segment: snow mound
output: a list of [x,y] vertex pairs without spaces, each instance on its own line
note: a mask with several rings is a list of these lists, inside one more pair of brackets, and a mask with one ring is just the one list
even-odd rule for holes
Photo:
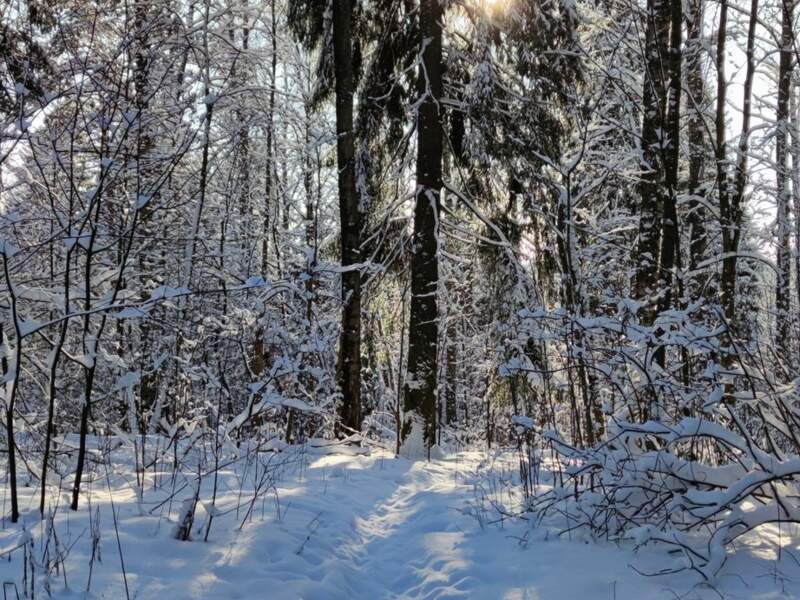
[[414,419],[411,431],[402,444],[400,448],[400,456],[409,460],[415,461],[422,460],[441,460],[445,458],[445,454],[442,448],[438,444],[434,444],[430,449],[429,453],[424,440],[424,425],[419,421]]

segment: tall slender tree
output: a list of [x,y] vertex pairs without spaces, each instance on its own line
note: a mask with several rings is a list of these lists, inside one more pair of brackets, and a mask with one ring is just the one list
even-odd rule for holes
[[333,7],[333,28],[337,145],[338,185],[341,237],[342,301],[341,332],[337,376],[343,397],[341,416],[343,425],[351,430],[360,431],[362,418],[361,397],[361,273],[359,269],[362,216],[355,186],[354,138],[353,125],[353,100],[355,88],[352,41],[353,31],[352,21],[353,13],[352,0],[335,0]]
[[[727,0],[720,0],[715,61],[717,85],[716,94],[715,127],[715,136],[714,151],[716,167],[716,182],[723,242],[723,251],[729,247],[730,230],[726,224],[729,217],[729,208],[730,198],[728,166],[726,126],[726,104],[727,100],[726,55],[728,4]],[[723,256],[723,275],[720,292],[722,305],[728,319],[732,318],[733,314],[734,301],[733,294],[735,289],[729,289],[731,285],[726,273],[730,260]]]
[[791,361],[790,344],[791,317],[790,310],[791,249],[790,244],[790,172],[788,167],[789,133],[790,126],[789,115],[793,60],[793,5],[796,0],[783,0],[781,13],[782,17],[776,115],[776,187],[777,215],[776,219],[777,275],[775,299],[776,309],[776,346],[781,355]]
[[682,78],[682,25],[683,19],[682,0],[670,0],[670,39],[668,52],[667,69],[669,79],[667,108],[665,119],[664,135],[666,139],[663,144],[664,150],[665,175],[664,182],[666,188],[662,216],[662,228],[659,267],[659,283],[661,288],[659,299],[659,311],[671,308],[673,298],[674,268],[681,265],[680,240],[677,205],[680,147],[680,129]]
[[409,328],[408,371],[404,392],[404,419],[402,436],[406,437],[417,422],[424,426],[425,443],[429,450],[435,440],[437,403],[438,313],[438,235],[442,169],[443,139],[441,102],[442,98],[442,25],[443,9],[439,0],[421,0],[419,13],[420,47],[417,87],[418,96],[416,182],[413,238],[411,254],[411,295]]
[[661,184],[664,167],[664,143],[667,100],[667,59],[670,22],[670,4],[668,0],[647,0],[644,59],[645,65],[642,96],[643,110],[641,133],[641,180],[639,187],[641,202],[639,209],[639,237],[637,251],[639,262],[634,281],[634,294],[649,305],[656,293],[661,235],[661,225],[665,191]]
[[[734,188],[729,195],[727,188],[727,174],[718,181],[719,194],[720,216],[722,228],[723,264],[721,282],[721,299],[726,318],[730,321],[735,317],[737,269],[738,252],[742,235],[743,203],[749,175],[748,167],[753,81],[755,70],[755,48],[759,1],[751,0],[750,12],[746,48],[746,66],[742,102],[742,124],[734,170]],[[723,91],[718,98],[717,131],[717,162],[727,172],[727,158],[725,151],[724,131],[725,127],[724,106],[725,100],[724,87],[724,63],[726,59],[724,52],[724,22],[721,14],[719,36],[717,60],[718,64],[718,76],[723,83]]]
[[[706,233],[706,205],[704,191],[701,187],[705,163],[705,124],[702,110],[705,91],[705,85],[703,71],[703,42],[702,38],[704,11],[704,0],[691,0],[689,7],[689,14],[687,20],[687,49],[685,62],[688,122],[687,127],[687,140],[689,147],[689,168],[688,177],[689,211],[687,221],[690,227],[689,260],[690,271],[694,271],[705,256],[707,244]],[[695,295],[699,286],[697,276],[693,275],[690,284],[690,293]]]

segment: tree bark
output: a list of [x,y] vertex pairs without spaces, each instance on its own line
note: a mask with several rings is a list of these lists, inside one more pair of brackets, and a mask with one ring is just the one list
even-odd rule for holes
[[[722,222],[723,262],[721,285],[721,298],[726,318],[729,322],[733,320],[735,315],[737,264],[737,254],[741,235],[742,207],[748,176],[748,159],[751,115],[752,109],[752,86],[755,69],[754,52],[758,7],[758,0],[752,0],[751,4],[746,53],[747,62],[742,105],[742,128],[737,153],[737,160],[735,168],[733,194],[729,197],[720,190],[720,210]],[[717,116],[717,135],[719,140],[721,127],[724,136],[724,110],[722,116]],[[720,57],[718,48],[718,62],[724,62],[724,54]],[[724,142],[718,152],[725,153]],[[726,160],[723,153],[721,161],[724,165]],[[720,104],[718,99],[718,112]]]
[[360,246],[362,217],[355,187],[354,141],[353,130],[353,99],[355,88],[353,66],[352,27],[352,0],[335,0],[333,17],[337,144],[338,184],[341,236],[342,294],[341,336],[338,360],[337,376],[343,398],[340,415],[342,424],[348,429],[360,431],[362,420],[361,397],[361,273],[357,266],[361,258]]
[[[687,139],[689,146],[689,165],[688,182],[689,204],[688,223],[690,227],[689,266],[691,271],[695,270],[698,264],[705,258],[707,243],[705,226],[707,215],[705,207],[705,194],[700,187],[705,165],[704,120],[701,110],[704,94],[704,78],[702,68],[702,38],[704,9],[703,0],[693,0],[690,5],[690,13],[687,25],[686,79],[688,120],[687,129]],[[689,287],[693,297],[697,296],[699,284],[697,275],[692,275]]]
[[[792,171],[791,169],[794,224],[794,248],[795,280],[795,292],[798,305],[800,307],[800,99],[796,92],[793,96],[790,93],[791,137]],[[800,78],[796,69],[793,73],[793,84],[796,89],[800,89]]]
[[[716,181],[720,211],[720,218],[723,235],[723,253],[728,245],[727,241],[728,231],[726,224],[729,211],[728,167],[726,134],[725,130],[726,120],[726,108],[727,85],[725,65],[726,58],[725,53],[727,33],[727,21],[728,7],[727,0],[720,0],[719,21],[717,35],[716,60],[717,84],[715,122],[715,143]],[[731,291],[726,293],[724,272],[726,263],[723,257],[723,275],[720,292],[723,309],[729,320],[733,314],[735,282]]]
[[277,84],[277,29],[276,2],[271,2],[271,52],[270,75],[270,87],[267,113],[266,140],[265,198],[264,217],[264,228],[262,240],[262,276],[267,279],[268,273],[269,240],[271,229],[271,211],[274,205],[274,155],[273,151],[275,99],[275,95]]
[[456,423],[457,419],[457,409],[458,365],[457,348],[455,338],[456,327],[453,323],[448,327],[446,358],[445,413],[447,425],[452,425]]
[[634,296],[649,304],[656,291],[659,260],[661,224],[664,196],[661,181],[663,170],[663,137],[667,95],[665,73],[670,17],[670,0],[647,0],[647,14],[644,81],[643,86],[643,112],[641,142],[642,164],[642,174],[639,189],[641,200],[639,219],[639,237],[637,251],[639,264],[634,279]]
[[785,0],[782,4],[782,19],[776,118],[776,189],[777,211],[776,251],[777,273],[775,303],[776,335],[776,346],[779,353],[791,364],[790,342],[791,326],[790,303],[790,281],[791,259],[789,211],[790,199],[790,174],[787,163],[789,142],[789,104],[792,80],[792,48],[793,0]]
[[423,424],[425,440],[428,450],[434,444],[436,430],[438,325],[438,225],[442,179],[443,134],[441,121],[440,102],[442,95],[442,7],[439,0],[421,0],[419,17],[421,58],[418,75],[418,93],[420,98],[417,119],[417,151],[414,232],[411,254],[411,295],[409,329],[408,371],[404,392],[404,409],[406,413],[401,434],[404,439],[410,432],[415,420]]
[[680,115],[682,80],[682,0],[670,0],[670,39],[668,57],[669,84],[666,120],[664,130],[667,137],[663,144],[664,152],[666,194],[663,207],[659,273],[659,282],[660,292],[658,308],[660,312],[671,308],[673,299],[674,269],[676,265],[680,266],[679,235],[677,208],[677,197],[680,148]]

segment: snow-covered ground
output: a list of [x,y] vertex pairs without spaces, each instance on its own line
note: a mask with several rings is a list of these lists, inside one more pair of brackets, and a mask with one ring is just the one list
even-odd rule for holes
[[[51,565],[59,552],[66,558],[49,576],[52,598],[127,598],[141,599],[228,598],[308,599],[461,598],[567,600],[637,600],[691,598],[761,599],[800,598],[800,569],[789,553],[798,546],[787,531],[778,539],[769,531],[740,546],[713,587],[699,585],[695,575],[648,577],[636,573],[659,570],[671,559],[663,549],[646,549],[635,554],[631,549],[554,536],[552,527],[536,526],[522,519],[499,519],[503,509],[519,501],[507,484],[513,472],[513,455],[494,459],[480,452],[463,452],[430,462],[412,462],[376,448],[365,457],[345,447],[265,453],[220,470],[216,507],[210,505],[213,476],[203,478],[192,541],[177,541],[173,536],[182,500],[193,495],[193,478],[162,473],[157,482],[150,473],[140,502],[132,473],[121,473],[123,462],[113,461],[117,473],[109,487],[101,466],[91,490],[91,511],[86,501],[78,513],[68,511],[66,493],[54,518],[53,536],[38,518],[36,488],[25,488],[25,526],[31,534],[36,597],[47,598],[43,573],[47,546]],[[16,586],[22,597],[24,556],[22,547],[5,554],[0,564],[0,576],[11,599]],[[26,539],[19,526],[5,522],[0,535],[0,547],[7,551]],[[93,546],[91,516],[99,514],[100,562],[93,561],[90,592],[86,594]],[[212,512],[215,516],[205,542],[207,519]],[[784,544],[782,560],[776,560],[778,543]],[[119,538],[115,534],[113,515],[117,515]]]

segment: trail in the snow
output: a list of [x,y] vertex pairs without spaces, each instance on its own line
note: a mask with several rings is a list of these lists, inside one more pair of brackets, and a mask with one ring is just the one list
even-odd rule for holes
[[284,517],[265,525],[256,524],[229,541],[227,550],[210,557],[205,566],[204,584],[194,591],[212,593],[217,597],[235,597],[234,580],[242,578],[250,579],[249,589],[269,590],[269,598],[294,599],[351,599],[481,597],[475,595],[478,582],[472,570],[479,567],[468,560],[460,547],[468,538],[468,531],[480,536],[478,521],[460,512],[473,494],[467,471],[475,461],[464,462],[457,457],[433,463],[413,462],[382,455],[368,458],[326,457],[312,461],[299,487],[283,489]]
[[458,474],[449,463],[429,464],[420,462],[413,465],[402,478],[402,482],[391,496],[365,517],[354,517],[354,530],[342,544],[337,554],[328,565],[331,569],[342,569],[348,572],[353,597],[374,598],[419,597],[423,598],[461,596],[468,594],[470,587],[470,577],[459,572],[469,565],[460,555],[456,547],[465,535],[459,523],[457,508],[462,505],[466,486],[458,483]]
[[[273,582],[269,598],[298,598],[311,599],[362,598],[366,599],[471,597],[471,576],[464,571],[470,566],[455,548],[464,537],[460,512],[471,486],[465,485],[458,458],[438,463],[411,462],[385,457],[338,461],[335,456],[313,462],[305,477],[308,488],[303,495],[291,494],[284,523],[275,523],[271,530],[278,529],[272,552],[267,552],[266,561],[250,575]],[[222,582],[225,573],[233,568],[238,574],[245,570],[237,559],[227,554],[207,566],[215,580]],[[257,539],[244,542],[251,546],[248,556],[268,543],[268,532],[262,532]],[[287,552],[286,533],[297,547],[292,552]],[[478,526],[476,521],[468,518],[470,530]],[[244,543],[240,537],[232,545]],[[307,518],[306,526],[297,528]]]
[[[221,512],[214,520],[208,542],[202,541],[203,511],[198,516],[197,534],[190,543],[172,539],[175,510],[152,514],[138,505],[133,491],[122,486],[114,492],[115,512],[98,492],[92,505],[100,509],[102,562],[94,562],[90,595],[84,595],[92,549],[87,512],[60,511],[55,520],[61,543],[70,550],[52,590],[52,598],[124,598],[124,585],[111,516],[117,516],[128,585],[136,600],[232,599],[307,600],[470,599],[485,600],[703,600],[712,598],[765,600],[800,598],[800,568],[787,560],[776,563],[773,543],[761,535],[749,549],[746,540],[714,588],[699,585],[691,573],[668,577],[641,577],[630,566],[657,572],[675,559],[662,550],[645,550],[637,554],[626,548],[552,535],[558,524],[540,528],[523,519],[500,521],[496,506],[514,506],[518,486],[503,485],[514,469],[513,457],[495,461],[478,452],[456,454],[433,462],[411,462],[378,450],[369,456],[299,454],[301,461],[290,458],[268,493],[259,495],[247,520],[244,516],[239,487],[244,475],[232,470],[221,476],[217,505]],[[22,554],[0,562],[1,580],[21,582]],[[21,534],[10,527],[0,531],[0,547],[6,547]],[[34,515],[35,489],[30,487],[26,514]],[[158,490],[144,508],[159,505]],[[209,487],[202,488],[201,500],[211,497]],[[28,528],[40,527],[31,519]]]
[[[735,569],[752,573],[749,581],[731,578],[713,588],[698,585],[690,573],[669,578],[643,577],[630,568],[634,561],[640,569],[661,570],[666,556],[663,552],[633,554],[630,550],[578,540],[557,540],[548,530],[533,528],[526,522],[498,523],[498,513],[488,509],[491,503],[505,500],[495,478],[503,465],[488,467],[483,453],[464,453],[438,461],[413,463],[386,455],[367,458],[328,457],[312,462],[306,479],[310,485],[317,476],[317,485],[309,488],[295,509],[318,521],[300,554],[292,557],[306,563],[305,579],[298,579],[284,589],[273,587],[269,598],[316,600],[354,599],[377,600],[400,598],[432,600],[450,598],[498,600],[650,600],[719,598],[720,589],[725,599],[800,597],[776,592],[775,582],[763,582],[771,561],[754,563],[751,556]],[[265,567],[268,578],[275,580],[303,569],[285,558]]]

